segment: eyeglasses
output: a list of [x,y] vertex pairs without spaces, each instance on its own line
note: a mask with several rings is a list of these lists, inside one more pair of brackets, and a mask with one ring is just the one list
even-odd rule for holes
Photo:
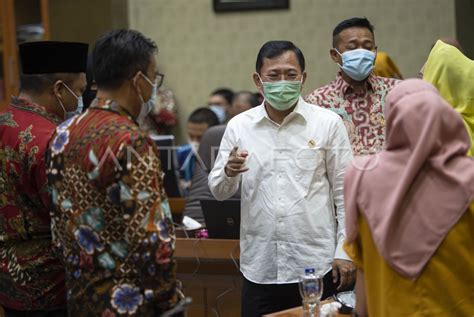
[[162,74],[158,73],[156,76],[154,81],[152,82],[145,74],[141,73],[139,74],[143,76],[143,77],[150,85],[155,86],[155,84],[157,88],[161,87],[162,84],[164,79],[164,74]]
[[155,78],[155,83],[157,86],[157,88],[161,87],[162,83],[163,83],[165,75],[164,74],[158,73]]

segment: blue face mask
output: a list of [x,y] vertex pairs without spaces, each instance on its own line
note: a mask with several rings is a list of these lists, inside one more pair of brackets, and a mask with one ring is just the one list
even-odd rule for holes
[[218,118],[220,124],[224,123],[226,119],[226,111],[224,107],[217,105],[210,105],[209,107],[216,115]]
[[350,50],[341,54],[336,48],[336,52],[341,56],[342,60],[342,65],[339,65],[342,71],[355,81],[361,81],[368,77],[374,67],[374,63],[376,55],[374,52],[364,49],[360,49]]
[[84,107],[83,100],[82,96],[77,96],[72,89],[68,87],[65,83],[62,83],[67,90],[77,99],[77,106],[75,111],[69,111],[71,112],[66,111],[66,110],[61,100],[58,97],[58,100],[64,112],[64,120],[66,120],[74,116],[82,113]]
[[144,74],[140,73],[140,74],[152,87],[152,92],[149,100],[145,102],[142,96],[140,95],[139,95],[142,100],[142,103],[141,107],[140,112],[136,120],[139,125],[143,125],[144,122],[147,115],[154,109],[156,101],[158,89],[158,86],[155,79],[155,82],[153,82],[146,76]]

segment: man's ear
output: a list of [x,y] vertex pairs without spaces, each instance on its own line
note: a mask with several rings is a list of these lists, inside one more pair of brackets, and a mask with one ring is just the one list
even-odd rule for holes
[[131,78],[133,79],[131,79],[133,86],[137,87],[138,85],[138,80],[140,76],[140,74],[143,72],[139,71]]
[[58,98],[62,99],[62,93],[64,88],[61,80],[57,80],[53,85],[52,88],[53,90],[53,94]]
[[255,72],[252,77],[253,77],[254,82],[258,90],[261,92],[263,91],[263,89],[260,77],[258,73],[256,72]]
[[342,64],[342,61],[340,56],[336,50],[335,48],[331,48],[329,52],[330,54],[331,59],[337,64]]
[[305,70],[302,75],[302,89],[304,84],[305,84],[307,77],[307,73]]
[[139,71],[131,78],[132,85],[136,90],[141,97],[142,93],[141,88],[139,84],[139,79],[141,75],[139,75],[143,72]]

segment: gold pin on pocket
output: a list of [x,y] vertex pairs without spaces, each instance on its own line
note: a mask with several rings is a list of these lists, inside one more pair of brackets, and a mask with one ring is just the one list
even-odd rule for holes
[[315,148],[316,146],[316,141],[312,139],[308,141],[308,144],[309,148]]

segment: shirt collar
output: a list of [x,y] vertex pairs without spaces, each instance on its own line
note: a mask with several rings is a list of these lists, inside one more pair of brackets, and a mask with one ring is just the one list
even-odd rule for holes
[[[336,77],[335,82],[335,86],[342,96],[343,96],[352,92],[352,86],[343,79],[341,71],[338,71]],[[374,91],[377,84],[376,77],[371,73],[366,81],[366,83],[368,90]]]
[[[305,108],[306,104],[302,97],[300,96],[297,104],[293,111],[289,114],[288,114],[287,118],[290,118],[296,116],[301,117],[306,123],[307,119],[307,115],[308,115]],[[255,114],[254,118],[254,122],[257,123],[265,119],[265,118],[270,121],[273,122],[268,115],[268,114],[265,108],[265,101],[260,105],[259,105]]]
[[90,108],[94,108],[98,109],[111,111],[126,117],[132,121],[138,124],[131,114],[124,108],[121,106],[115,101],[110,99],[96,98],[91,105]]
[[47,119],[56,125],[58,125],[64,120],[56,114],[45,107],[34,103],[26,99],[18,97],[12,96],[11,101],[11,105],[17,108],[37,114]]

